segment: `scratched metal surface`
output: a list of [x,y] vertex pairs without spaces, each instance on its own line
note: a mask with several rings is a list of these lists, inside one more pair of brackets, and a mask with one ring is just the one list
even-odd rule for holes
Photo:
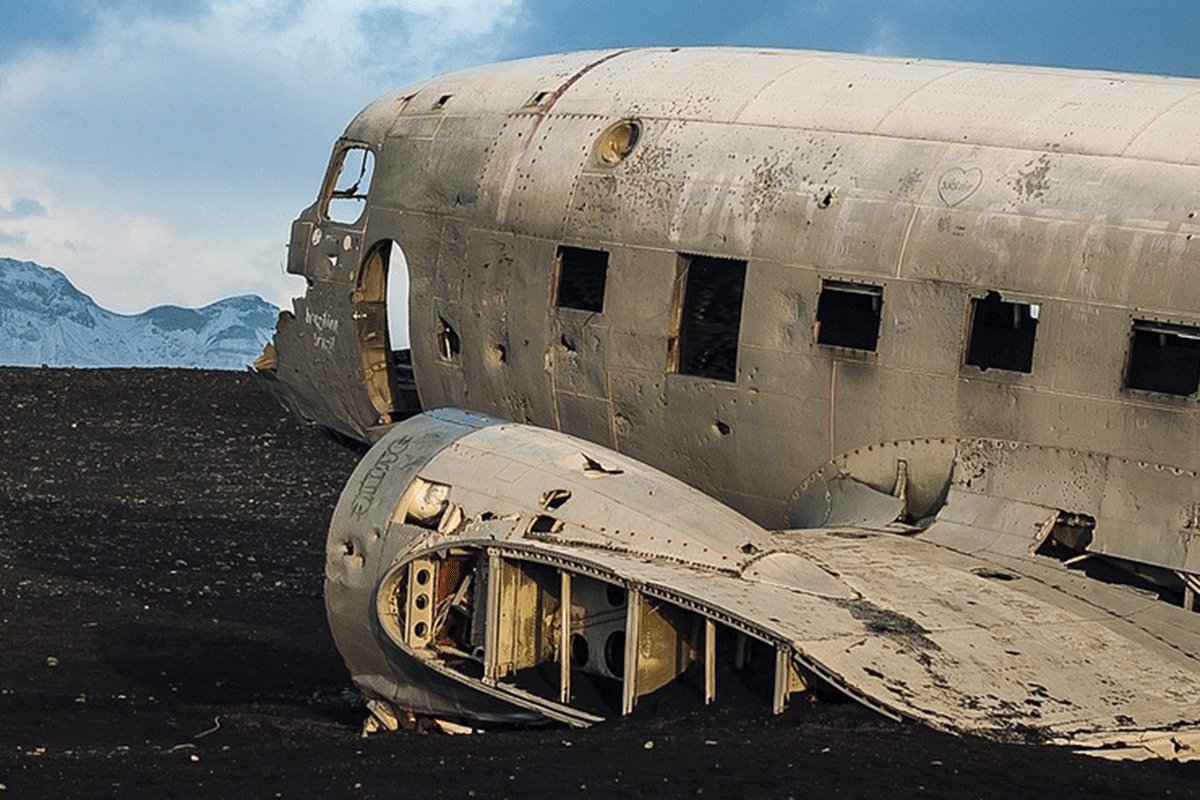
[[[416,380],[424,407],[459,406],[582,436],[665,470],[769,527],[783,526],[790,496],[823,463],[879,442],[994,439],[1107,458],[1103,514],[1096,530],[1096,547],[1116,556],[1196,571],[1187,510],[1200,500],[1196,480],[1176,480],[1172,470],[1200,470],[1200,418],[1195,400],[1121,389],[1133,317],[1200,324],[1196,213],[1200,213],[1200,144],[1192,134],[1200,106],[1195,80],[793,52],[722,49],[654,49],[556,55],[443,76],[383,98],[350,124],[346,137],[367,143],[379,158],[367,212],[359,223],[339,226],[321,217],[319,203],[302,213],[293,230],[288,269],[311,279],[308,293],[280,323],[270,384],[299,413],[356,438],[374,439],[383,431],[363,388],[361,343],[353,296],[363,253],[381,241],[399,242],[409,262],[411,343]],[[671,373],[668,355],[680,252],[746,260],[748,265],[735,381],[727,382]],[[990,290],[1042,307],[1031,374],[979,369],[962,363],[970,299]],[[884,287],[883,318],[876,353],[817,345],[812,336],[817,296],[823,278],[864,281]],[[555,250],[562,243],[607,250],[611,258],[603,313],[554,308]],[[592,157],[597,136],[623,116],[642,120],[641,140],[625,161],[606,167]],[[1022,481],[1071,486],[1086,463],[1047,458]],[[443,358],[436,334],[445,322],[463,342],[460,354]]]
[[[1138,593],[1070,575],[1050,559],[1014,556],[1005,541],[1035,518],[1019,510],[1005,523],[1001,511],[974,522],[961,507],[917,538],[850,528],[771,533],[664,474],[588,442],[535,428],[472,418],[423,415],[386,433],[360,466],[343,495],[331,526],[328,567],[330,617],[337,643],[361,687],[379,698],[419,698],[420,707],[440,708],[421,683],[440,679],[404,662],[396,671],[388,664],[386,640],[369,613],[383,572],[419,552],[453,545],[500,548],[506,553],[597,574],[694,608],[793,648],[800,662],[872,707],[942,729],[1008,739],[1048,740],[1085,747],[1154,730],[1188,736],[1200,729],[1200,663],[1189,613]],[[415,477],[450,484],[450,500],[463,513],[462,525],[438,532],[404,524],[396,509],[410,480]],[[456,690],[453,712],[472,714],[471,693],[465,683]],[[551,514],[558,524],[550,531],[531,532],[530,524],[538,514]],[[561,507],[545,510],[546,492],[571,492]],[[481,698],[482,715],[494,713],[495,692]],[[952,547],[960,540],[981,553],[972,555]],[[589,460],[608,472],[586,468]]]

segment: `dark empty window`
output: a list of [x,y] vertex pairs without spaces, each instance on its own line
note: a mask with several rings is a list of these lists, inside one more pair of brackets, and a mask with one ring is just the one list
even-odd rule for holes
[[816,340],[818,344],[835,346],[868,351],[876,351],[881,318],[883,289],[879,286],[838,281],[823,281],[817,309],[817,325]]
[[966,363],[984,370],[991,368],[1027,373],[1031,373],[1040,306],[1033,304],[1004,301],[997,292],[989,291],[985,297],[972,299],[972,323],[966,358]]
[[558,284],[556,294],[556,306],[595,312],[601,312],[603,308],[608,260],[608,252],[560,245],[557,252],[558,268]]
[[681,271],[678,284],[684,288],[679,307],[675,360],[676,372],[725,381],[736,381],[737,351],[747,262],[702,256],[681,256]]
[[456,331],[446,319],[438,315],[437,337],[438,349],[441,359],[445,361],[455,361],[461,352],[461,341]]
[[1136,320],[1133,323],[1133,337],[1126,383],[1127,388],[1184,396],[1195,394],[1200,386],[1200,328]]

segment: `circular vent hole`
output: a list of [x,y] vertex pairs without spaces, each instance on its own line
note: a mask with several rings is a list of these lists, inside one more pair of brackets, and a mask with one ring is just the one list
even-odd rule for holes
[[605,130],[598,138],[595,149],[596,160],[601,164],[611,166],[618,164],[628,156],[636,146],[641,136],[641,123],[633,119],[625,119],[614,124]]

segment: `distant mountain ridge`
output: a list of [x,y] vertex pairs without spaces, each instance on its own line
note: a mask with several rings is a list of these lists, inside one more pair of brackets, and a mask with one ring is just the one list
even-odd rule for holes
[[167,305],[155,307],[139,314],[123,315],[104,309],[79,289],[60,271],[29,262],[0,258],[0,365],[75,367],[152,367],[161,366],[218,369],[242,369],[252,362],[272,335],[279,309],[256,295],[243,295],[227,298],[196,309]]

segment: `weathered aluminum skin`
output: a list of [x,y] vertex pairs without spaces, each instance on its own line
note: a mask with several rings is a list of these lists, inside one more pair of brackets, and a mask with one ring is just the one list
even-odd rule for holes
[[[429,650],[419,657],[380,623],[378,612],[387,574],[425,553],[468,547],[608,581],[739,629],[779,647],[795,667],[879,711],[944,730],[1006,740],[1052,742],[1103,754],[1193,758],[1200,752],[1200,648],[1192,614],[1121,586],[1106,585],[1067,572],[1056,561],[1027,555],[1050,508],[1013,505],[957,488],[923,533],[903,535],[864,526],[769,532],[707,496],[629,457],[554,431],[442,410],[410,419],[387,432],[365,457],[343,493],[331,525],[327,556],[327,602],[333,634],[357,684],[369,698],[416,711],[475,721],[502,718],[496,706],[508,700],[513,721],[537,714],[578,725],[592,720],[574,715],[570,704],[536,699],[511,683],[452,674]],[[435,530],[406,521],[414,480],[444,484],[454,521]],[[537,529],[536,518],[553,513],[554,527]],[[550,646],[558,659],[566,656],[561,638]],[[548,496],[568,498],[546,512]]]
[[[288,269],[309,279],[309,291],[283,319],[260,373],[285,403],[307,418],[357,439],[372,440],[411,409],[367,393],[364,351],[380,344],[378,303],[362,285],[367,252],[394,240],[408,257],[412,364],[423,407],[457,406],[580,436],[656,466],[771,528],[786,525],[789,498],[822,465],[889,442],[874,470],[893,481],[900,460],[919,459],[925,442],[1004,441],[1024,448],[1006,462],[1007,491],[1097,519],[1093,550],[1185,573],[1195,573],[1200,423],[1196,399],[1123,389],[1133,318],[1200,325],[1200,240],[1200,82],[1186,79],[876,58],[821,53],[704,48],[571,53],[449,74],[382,98],[353,120],[336,150],[357,141],[377,154],[376,172],[363,218],[350,226],[330,223],[319,200],[294,223]],[[747,261],[735,381],[720,381],[672,373],[673,303],[680,253]],[[989,291],[1041,307],[1031,374],[965,365],[970,300]],[[817,345],[812,334],[821,280],[833,278],[882,286],[883,316],[876,353]],[[610,261],[602,314],[554,307],[555,249],[562,244],[606,250]],[[641,139],[625,159],[611,165],[595,157],[596,138],[619,119],[639,120]],[[930,471],[913,470],[913,492],[935,497],[945,482],[945,463]],[[455,329],[462,352],[443,358],[437,334],[444,324]]]
[[[779,51],[655,49],[567,54],[467,70],[380,99],[357,117],[338,143],[317,202],[294,222],[288,268],[310,282],[256,368],[279,398],[300,415],[355,439],[379,442],[347,488],[330,531],[328,602],[336,640],[364,694],[393,708],[477,720],[544,718],[585,725],[595,717],[497,680],[460,674],[389,633],[380,616],[381,583],[453,546],[487,554],[497,568],[537,584],[537,564],[608,581],[773,644],[777,650],[775,709],[809,675],[881,711],[947,729],[1011,739],[1015,733],[1124,756],[1151,753],[1186,759],[1195,751],[1199,638],[1194,613],[1068,567],[1121,563],[1194,604],[1200,571],[1197,398],[1125,388],[1135,324],[1200,326],[1196,215],[1200,210],[1200,81]],[[730,381],[680,373],[682,266],[697,255],[744,261],[745,283]],[[968,365],[973,302],[991,292],[1038,310],[1029,372]],[[883,298],[877,346],[871,351],[819,344],[816,308],[825,280],[871,284]],[[423,407],[455,406],[537,426],[541,431],[455,411],[392,425],[417,410],[390,355],[385,290],[393,242],[408,261],[412,375]],[[608,253],[602,311],[557,307],[561,245]],[[334,224],[325,213],[344,151],[369,148],[377,164],[360,219]],[[417,477],[450,488],[457,516],[432,533],[398,512]],[[580,473],[580,458],[620,465],[620,474]],[[553,520],[538,512],[559,489],[571,494]],[[1063,563],[1042,551],[1046,543],[1079,554]],[[638,698],[627,669],[625,710]]]

